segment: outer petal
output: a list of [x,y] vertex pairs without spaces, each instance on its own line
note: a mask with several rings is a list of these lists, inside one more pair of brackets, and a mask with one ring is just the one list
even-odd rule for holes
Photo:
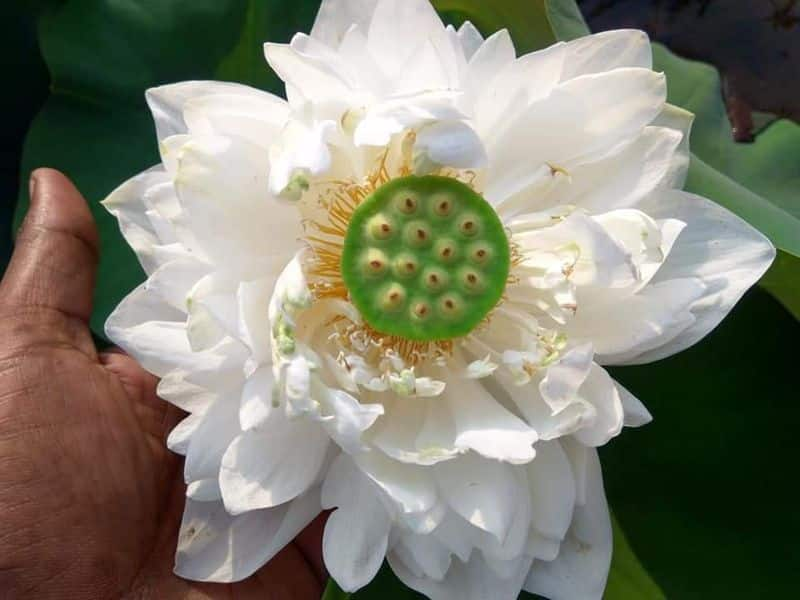
[[325,527],[323,542],[323,555],[326,568],[344,591],[353,592],[370,582],[380,568],[387,549],[391,521],[379,498],[380,491],[366,478],[346,455],[342,454],[332,464],[323,486],[322,503],[325,508],[339,507],[330,516]]
[[190,133],[194,135],[223,135],[240,137],[268,149],[278,135],[289,116],[289,107],[286,101],[271,94],[254,90],[247,94],[225,93],[191,97],[184,106],[183,117]]
[[589,374],[582,386],[579,393],[584,399],[595,407],[596,414],[591,425],[582,428],[575,432],[575,438],[581,443],[587,446],[601,446],[620,433],[623,427],[624,417],[623,405],[617,388],[608,373],[596,364],[592,364]]
[[457,36],[461,44],[464,54],[466,60],[470,60],[475,53],[484,41],[483,37],[476,27],[469,21],[465,21],[457,32]]
[[610,518],[603,488],[600,464],[595,451],[589,451],[587,466],[587,495],[585,505],[576,508],[572,525],[557,557],[552,562],[536,562],[528,575],[524,589],[552,600],[601,600],[605,587],[611,560],[612,538]]
[[332,48],[338,48],[347,31],[355,24],[360,28],[366,28],[370,21],[378,0],[323,0],[312,28],[310,35]]
[[155,296],[148,293],[143,284],[138,287],[119,304],[106,321],[105,330],[107,336],[129,354],[135,357],[146,370],[158,376],[164,376],[175,367],[190,364],[193,354],[186,338],[184,321],[186,316]]
[[406,464],[390,459],[375,450],[357,455],[354,459],[359,468],[405,513],[425,513],[429,511],[436,505],[438,498],[437,490],[433,475],[429,470]]
[[635,396],[619,383],[615,382],[622,404],[624,412],[624,425],[628,427],[638,427],[646,424],[652,421],[653,417],[647,409]]
[[[202,136],[189,139],[176,151],[178,167],[175,176],[176,191],[187,216],[187,224],[195,234],[202,251],[217,264],[225,265],[229,269],[243,269],[251,265],[261,265],[268,261],[283,266],[295,252],[300,234],[300,224],[295,207],[285,205],[265,194],[270,166],[267,153],[244,139]],[[265,273],[275,273],[277,269],[267,265]]]
[[496,180],[514,178],[519,179],[540,166],[548,163],[568,169],[572,161],[585,160],[588,156],[605,154],[619,144],[634,137],[661,112],[666,98],[666,88],[664,76],[645,69],[627,68],[601,73],[581,76],[558,85],[550,95],[535,102],[517,118],[506,121],[487,142],[487,151],[490,161],[488,176],[494,186]]
[[240,516],[230,516],[221,502],[201,502],[187,499],[179,537],[175,563],[175,573],[184,578],[200,581],[231,582],[246,578],[267,562],[299,533],[321,511],[318,487],[293,501],[275,508],[250,512]]
[[231,443],[240,432],[237,414],[236,394],[232,393],[227,397],[220,398],[204,413],[197,428],[193,431],[189,443],[184,466],[184,476],[187,483],[205,479],[218,479],[223,456]]
[[532,527],[543,536],[556,540],[563,539],[572,520],[576,499],[576,487],[570,462],[558,441],[536,443],[537,457],[526,466],[530,489],[532,510]]
[[444,579],[439,581],[423,576],[417,576],[396,553],[391,552],[387,557],[393,571],[406,585],[436,600],[484,600],[488,598],[509,599],[517,598],[530,566],[532,558],[523,556],[510,562],[506,577],[501,577],[495,569],[491,568],[480,553],[473,553],[467,562],[453,561]]
[[368,32],[368,48],[378,64],[389,74],[396,75],[416,50],[427,41],[437,36],[446,37],[444,25],[428,0],[380,0],[376,6]]
[[186,133],[188,129],[183,117],[183,111],[186,104],[192,98],[217,94],[224,94],[254,98],[262,98],[266,93],[250,87],[234,83],[211,81],[188,81],[148,89],[146,93],[146,99],[155,120],[157,136],[160,142],[169,136]]
[[532,445],[538,438],[537,433],[520,419],[504,408],[475,380],[469,380],[456,376],[448,379],[446,388],[441,398],[449,405],[455,424],[455,447],[465,449],[471,449],[486,457],[513,463],[526,463],[536,455]]
[[681,132],[662,127],[646,127],[641,134],[631,142],[623,145],[610,154],[595,161],[576,165],[569,169],[569,181],[567,185],[556,186],[553,193],[548,196],[549,204],[573,204],[596,214],[619,208],[634,207],[657,188],[672,186],[675,156],[682,139]]
[[171,179],[161,166],[156,166],[130,179],[115,189],[103,202],[106,209],[118,219],[120,230],[124,238],[136,253],[139,261],[146,273],[152,273],[159,265],[156,247],[165,242],[156,230],[147,214],[148,208],[144,200],[147,195],[152,193],[158,186],[170,183]]
[[623,364],[647,350],[670,340],[692,325],[695,319],[691,309],[705,295],[705,284],[698,278],[681,278],[655,283],[646,287],[640,293],[614,296],[581,305],[579,295],[579,309],[575,318],[567,325],[567,332],[574,340],[591,341],[596,349],[596,360],[601,364]]
[[766,271],[775,257],[775,249],[763,235],[738,217],[716,204],[702,197],[679,191],[671,191],[652,199],[652,206],[643,207],[650,215],[657,218],[672,217],[686,222],[687,226],[678,238],[666,261],[653,279],[654,284],[663,284],[682,278],[696,278],[704,283],[704,292],[692,304],[690,309],[695,318],[693,324],[658,347],[626,360],[624,364],[640,364],[660,359],[681,351],[697,342],[717,326],[743,295]]
[[[220,486],[226,509],[234,515],[248,511],[276,506],[292,499],[308,490],[317,479],[329,445],[329,439],[318,423],[308,418],[287,419],[283,410],[273,410],[262,428],[241,433],[230,445],[222,458],[220,473]],[[302,452],[295,446],[302,443]]]
[[650,42],[647,34],[640,30],[624,29],[603,32],[577,39],[567,43],[567,54],[562,75],[562,81],[583,75],[603,72],[625,67],[652,68],[652,54]]
[[471,453],[453,460],[444,462],[436,466],[435,473],[441,493],[452,509],[472,525],[493,535],[500,541],[506,540],[514,513],[515,501],[518,495],[519,481],[514,477],[513,466],[488,460]]

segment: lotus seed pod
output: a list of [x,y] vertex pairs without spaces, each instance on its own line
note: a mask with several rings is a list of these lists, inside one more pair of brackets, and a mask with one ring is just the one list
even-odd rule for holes
[[426,175],[397,178],[379,187],[354,210],[346,232],[341,261],[341,274],[350,299],[368,325],[378,332],[416,341],[448,340],[466,335],[486,317],[502,296],[510,268],[510,252],[505,230],[492,207],[470,187],[454,179],[440,176]]

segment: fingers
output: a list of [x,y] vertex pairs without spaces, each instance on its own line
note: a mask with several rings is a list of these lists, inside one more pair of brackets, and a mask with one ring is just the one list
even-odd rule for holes
[[91,311],[95,275],[99,249],[98,234],[90,211],[82,195],[64,175],[52,169],[37,169],[31,176],[31,197],[30,206],[17,237],[13,256],[0,286],[0,300],[6,305],[26,308],[34,306],[50,308],[88,322]]

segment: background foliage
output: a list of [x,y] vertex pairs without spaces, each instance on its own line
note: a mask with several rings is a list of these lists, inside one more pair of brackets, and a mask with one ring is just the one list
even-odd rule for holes
[[[798,447],[793,430],[800,412],[790,377],[798,331],[797,321],[762,290],[753,290],[710,338],[687,352],[654,365],[613,370],[615,376],[647,403],[656,421],[642,430],[629,430],[601,451],[609,499],[619,523],[607,599],[791,597],[796,591],[800,521],[791,491]],[[293,32],[310,30],[318,0],[13,0],[2,7],[4,65],[15,90],[0,100],[5,111],[0,188],[8,202],[0,217],[9,232],[15,194],[20,141],[27,128],[20,172],[22,182],[35,166],[55,166],[69,175],[90,200],[100,229],[103,254],[92,326],[98,333],[109,310],[144,277],[111,218],[96,204],[118,183],[158,161],[153,128],[142,97],[146,87],[187,79],[237,80],[282,94],[280,83],[263,60],[261,45],[265,40],[287,41]],[[655,67],[668,73],[670,101],[698,114],[691,140],[695,155],[687,187],[736,211],[771,237],[782,252],[763,284],[796,314],[800,314],[800,214],[798,201],[800,126],[778,120],[750,146],[734,145],[719,91],[719,76],[711,66],[686,61],[657,46]],[[572,0],[435,0],[438,9],[453,23],[469,18],[485,32],[508,27],[521,53],[587,32],[578,9]],[[355,598],[415,598],[384,569],[376,581]],[[16,220],[25,212],[28,186],[20,184]],[[9,237],[2,236],[0,260],[8,253]]]

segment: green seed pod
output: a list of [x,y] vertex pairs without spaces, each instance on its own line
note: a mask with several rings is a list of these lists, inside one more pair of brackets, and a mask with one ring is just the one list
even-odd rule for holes
[[378,332],[416,341],[448,340],[466,335],[485,318],[501,298],[510,271],[510,250],[505,231],[493,208],[468,186],[454,179],[440,176],[428,175],[403,177],[391,181],[378,188],[354,210],[345,237],[341,263],[341,274],[351,300],[366,323]]

